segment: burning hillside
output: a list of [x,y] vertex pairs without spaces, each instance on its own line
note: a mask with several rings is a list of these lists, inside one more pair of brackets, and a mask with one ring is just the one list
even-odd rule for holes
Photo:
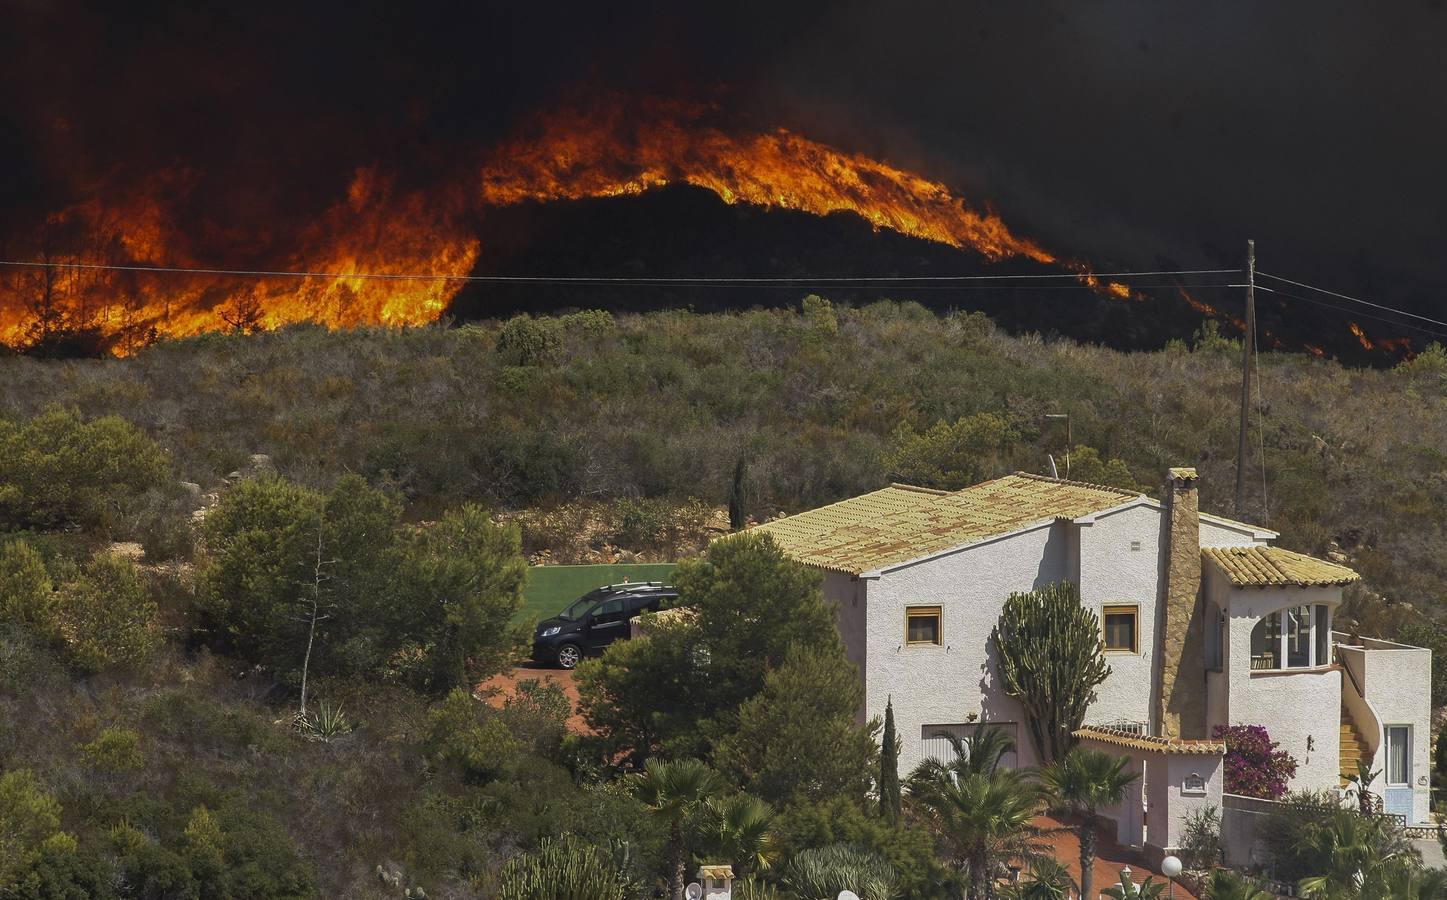
[[182,168],[139,178],[116,172],[91,198],[51,215],[32,242],[27,260],[45,265],[10,267],[0,290],[0,340],[17,347],[85,333],[121,354],[157,336],[181,336],[226,329],[258,330],[301,321],[333,326],[422,324],[438,318],[486,250],[477,237],[476,221],[490,208],[636,194],[676,183],[710,190],[725,202],[824,215],[853,212],[872,226],[977,254],[990,262],[1014,258],[1065,268],[1111,297],[1131,296],[1124,285],[1101,283],[1078,264],[1061,261],[1034,241],[1016,234],[993,211],[977,209],[940,183],[860,154],[844,152],[785,130],[727,130],[712,122],[715,110],[678,103],[652,103],[639,110],[613,103],[539,118],[485,153],[480,167],[424,187],[400,188],[392,176],[373,167],[356,170],[343,196],[310,221],[290,228],[213,221],[196,209],[196,173]]

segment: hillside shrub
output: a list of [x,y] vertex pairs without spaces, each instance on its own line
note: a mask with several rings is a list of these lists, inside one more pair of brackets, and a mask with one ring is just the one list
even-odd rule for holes
[[497,352],[513,365],[524,366],[542,364],[554,361],[559,354],[562,346],[561,321],[552,317],[534,318],[525,314],[506,320],[498,334]]
[[955,490],[1004,473],[1019,435],[1006,417],[992,412],[981,412],[950,422],[939,421],[922,433],[903,428],[894,433],[894,447],[884,456],[884,463],[894,479],[909,484],[946,490]]
[[485,782],[495,779],[514,764],[522,749],[522,744],[512,734],[499,714],[477,699],[467,690],[458,687],[440,701],[428,712],[427,729],[423,742],[431,758],[438,764],[454,767],[467,779],[478,782]]
[[56,406],[26,420],[0,419],[0,529],[76,529],[106,533],[123,525],[146,493],[167,483],[172,469],[168,455],[135,425],[113,414],[88,421],[72,410]]
[[157,604],[130,560],[107,554],[98,554],[77,573],[60,591],[60,618],[70,659],[79,670],[93,673],[117,665],[139,665],[160,647],[161,637],[157,630]]
[[42,556],[26,542],[11,540],[0,544],[0,622],[26,629],[42,640],[48,641],[59,639],[59,599]]

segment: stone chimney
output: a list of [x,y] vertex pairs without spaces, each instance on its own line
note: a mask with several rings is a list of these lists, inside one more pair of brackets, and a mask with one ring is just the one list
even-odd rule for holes
[[1163,618],[1159,631],[1160,687],[1158,714],[1161,736],[1174,738],[1206,738],[1206,698],[1203,614],[1201,610],[1201,558],[1197,474],[1195,468],[1170,468],[1165,488],[1167,548]]

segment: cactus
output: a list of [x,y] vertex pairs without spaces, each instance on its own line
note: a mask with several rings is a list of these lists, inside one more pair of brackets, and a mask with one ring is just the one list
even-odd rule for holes
[[875,853],[848,845],[840,844],[801,851],[792,858],[784,869],[782,880],[786,889],[803,900],[830,900],[844,890],[851,890],[864,900],[893,900],[898,894],[897,873],[890,863]]
[[1094,613],[1081,606],[1076,586],[1066,581],[1031,592],[1013,594],[1008,598],[991,638],[999,655],[998,670],[1006,693],[1019,700],[1026,714],[1033,744],[1044,763],[1060,758],[1074,746],[1073,732],[1080,727],[1095,689],[1111,672],[1103,657],[1099,620]]
[[513,858],[502,869],[498,900],[629,900],[629,887],[608,853],[599,848],[570,839],[544,839],[535,851]]

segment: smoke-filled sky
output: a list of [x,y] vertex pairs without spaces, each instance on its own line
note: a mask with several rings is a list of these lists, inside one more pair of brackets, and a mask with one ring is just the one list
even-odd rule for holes
[[1436,249],[1447,222],[1447,64],[1447,14],[1441,3],[1159,2],[595,3],[342,3],[270,4],[94,3],[0,0],[7,26],[0,33],[0,240],[45,211],[82,198],[106,177],[178,166],[193,172],[214,223],[305,215],[344,188],[356,166],[377,163],[417,183],[463,165],[530,112],[604,91],[686,97],[718,90],[744,116],[924,172],[993,207],[1018,231],[1106,266],[1236,265],[1254,236],[1261,268],[1447,318],[1447,277]]

